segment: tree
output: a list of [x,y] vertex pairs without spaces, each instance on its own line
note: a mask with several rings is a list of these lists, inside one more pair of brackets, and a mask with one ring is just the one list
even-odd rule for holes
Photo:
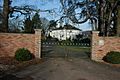
[[50,20],[52,21],[49,21],[49,29],[55,29],[57,24],[58,23],[54,20]]
[[[16,6],[11,6],[12,1],[15,1],[13,0],[3,0],[3,6],[0,6],[0,10],[2,10],[2,14],[0,11],[0,17],[2,17],[2,25],[0,29],[0,32],[8,32],[9,29],[8,24],[8,19],[11,17],[16,17],[16,19],[21,16],[18,16],[12,15],[16,12],[22,14],[20,15],[24,15],[27,16],[25,15],[29,16],[32,12],[44,12],[53,13],[54,11],[54,9],[48,10],[44,10],[36,9],[34,6],[30,5]],[[3,7],[3,11],[2,9]]]
[[117,22],[117,36],[119,36],[120,38],[120,9],[118,9]]
[[12,18],[14,19],[9,19],[9,32],[15,32],[16,33],[24,31],[23,30],[23,21],[19,18],[16,19]]
[[4,0],[3,7],[3,13],[1,15],[2,19],[3,17],[2,22],[2,29],[0,31],[4,32],[8,32],[8,21],[10,10],[9,5],[10,7],[11,1],[9,0]]
[[66,17],[68,17],[72,22],[80,24],[85,22],[89,19],[94,19],[92,18],[96,17],[97,13],[96,12],[96,7],[94,7],[95,3],[88,0],[81,0],[83,1],[79,0],[60,0],[61,4],[63,9],[62,8],[63,12],[63,18]]
[[[28,5],[20,6],[11,6],[12,0],[3,0],[3,6],[0,6],[0,8],[3,8],[2,14],[1,12],[0,15],[2,18],[2,25],[0,29],[2,29],[0,31],[3,32],[8,32],[9,28],[8,25],[8,21],[9,17],[13,17],[13,13],[16,12],[22,13],[20,14],[23,15],[28,15],[32,13],[34,11],[40,11],[33,8],[33,7]],[[16,18],[18,17],[17,15]]]
[[36,12],[32,19],[32,26],[35,30],[35,28],[38,29],[42,29],[42,24],[40,19],[40,15],[37,13]]
[[34,13],[36,14],[32,17],[32,20],[31,20],[29,15],[28,19],[27,17],[24,23],[25,32],[29,33],[33,33],[34,31],[34,29],[43,29],[41,20],[40,19],[40,15],[38,13]]
[[116,35],[117,33],[118,28],[116,27],[118,27],[117,23],[120,21],[118,20],[117,19],[118,14],[119,16],[118,12],[119,8],[118,10],[120,1],[118,0],[99,0],[98,8],[98,12],[99,18],[98,16],[99,22],[99,31],[100,31],[102,35],[107,36],[112,35]]
[[24,32],[27,33],[33,33],[34,31],[33,27],[32,26],[32,20],[30,19],[30,15],[28,18],[27,17],[24,23]]
[[[81,0],[83,1],[79,0],[60,0],[62,5],[63,11],[65,16],[62,17],[68,17],[72,22],[80,24],[86,22],[88,20],[89,20],[94,24],[95,24],[94,28],[92,29],[99,30],[100,32],[100,34],[105,36],[114,35],[117,33],[117,35],[120,31],[119,32],[118,21],[119,23],[117,15],[118,17],[120,14],[118,14],[119,7],[120,1],[120,0]],[[117,24],[118,24],[117,26],[116,24]]]
[[47,29],[49,25],[49,20],[45,18],[40,18],[42,25],[42,27],[44,31],[47,30]]

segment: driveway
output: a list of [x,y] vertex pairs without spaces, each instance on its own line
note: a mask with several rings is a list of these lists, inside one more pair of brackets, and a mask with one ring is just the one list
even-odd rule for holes
[[[13,74],[17,76],[18,77],[26,77],[28,76],[33,78],[33,80],[120,80],[120,68],[116,68],[108,65],[96,62],[90,60],[88,56],[83,52],[77,52],[76,50],[75,55],[80,54],[79,56],[81,57],[67,57],[67,58],[65,57],[50,57],[51,54],[53,56],[53,54],[59,56],[55,53],[62,53],[60,54],[66,53],[65,50],[67,49],[63,49],[59,47],[60,48],[54,47],[55,48],[50,47],[48,48],[47,46],[46,50],[48,50],[45,52],[49,54],[49,57],[45,58],[45,60],[42,64],[32,65],[18,72],[17,72]],[[69,50],[69,54],[72,54],[73,52]]]
[[120,68],[114,68],[114,67],[99,63],[94,62],[88,59],[79,59],[81,58],[73,59],[56,58],[50,58],[48,59],[44,62],[45,63],[30,66],[26,68],[25,69],[15,73],[13,74],[16,75],[18,77],[24,77],[29,76],[33,78],[33,80],[120,80]]

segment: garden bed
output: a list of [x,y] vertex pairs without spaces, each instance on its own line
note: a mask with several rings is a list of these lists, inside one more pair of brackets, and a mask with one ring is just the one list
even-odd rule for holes
[[40,63],[41,63],[43,62],[42,58],[41,60],[39,59],[32,59],[34,60],[20,62],[16,60],[12,57],[0,57],[0,76],[3,75],[4,72],[5,74],[8,73],[9,73],[20,70],[28,66]]
[[15,60],[15,58],[11,57],[0,57],[0,80],[32,80],[34,79],[28,76],[23,78],[15,77],[17,76],[10,74],[13,72],[18,71],[28,66],[40,63],[44,62],[43,61],[41,58],[41,60],[39,59],[35,59],[28,61],[18,62],[20,61]]

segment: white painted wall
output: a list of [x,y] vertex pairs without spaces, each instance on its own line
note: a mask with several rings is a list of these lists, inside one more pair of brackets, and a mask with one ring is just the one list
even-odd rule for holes
[[60,40],[65,40],[71,38],[71,40],[76,38],[76,35],[81,34],[81,31],[79,30],[70,30],[66,29],[68,30],[64,29],[62,30],[53,30],[50,32],[49,33],[51,37],[56,38]]

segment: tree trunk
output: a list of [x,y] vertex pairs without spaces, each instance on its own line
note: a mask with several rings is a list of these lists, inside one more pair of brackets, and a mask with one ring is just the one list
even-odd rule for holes
[[119,36],[120,38],[120,10],[118,8],[118,12],[117,23],[117,36]]
[[100,32],[100,36],[104,36],[105,34],[105,26],[104,13],[104,5],[105,5],[104,1],[101,0],[99,6],[98,12],[99,16],[98,20],[99,22],[98,21],[99,26],[98,24],[98,29]]
[[9,12],[9,0],[4,0],[3,7],[3,15],[2,28],[2,32],[8,32],[8,24]]

